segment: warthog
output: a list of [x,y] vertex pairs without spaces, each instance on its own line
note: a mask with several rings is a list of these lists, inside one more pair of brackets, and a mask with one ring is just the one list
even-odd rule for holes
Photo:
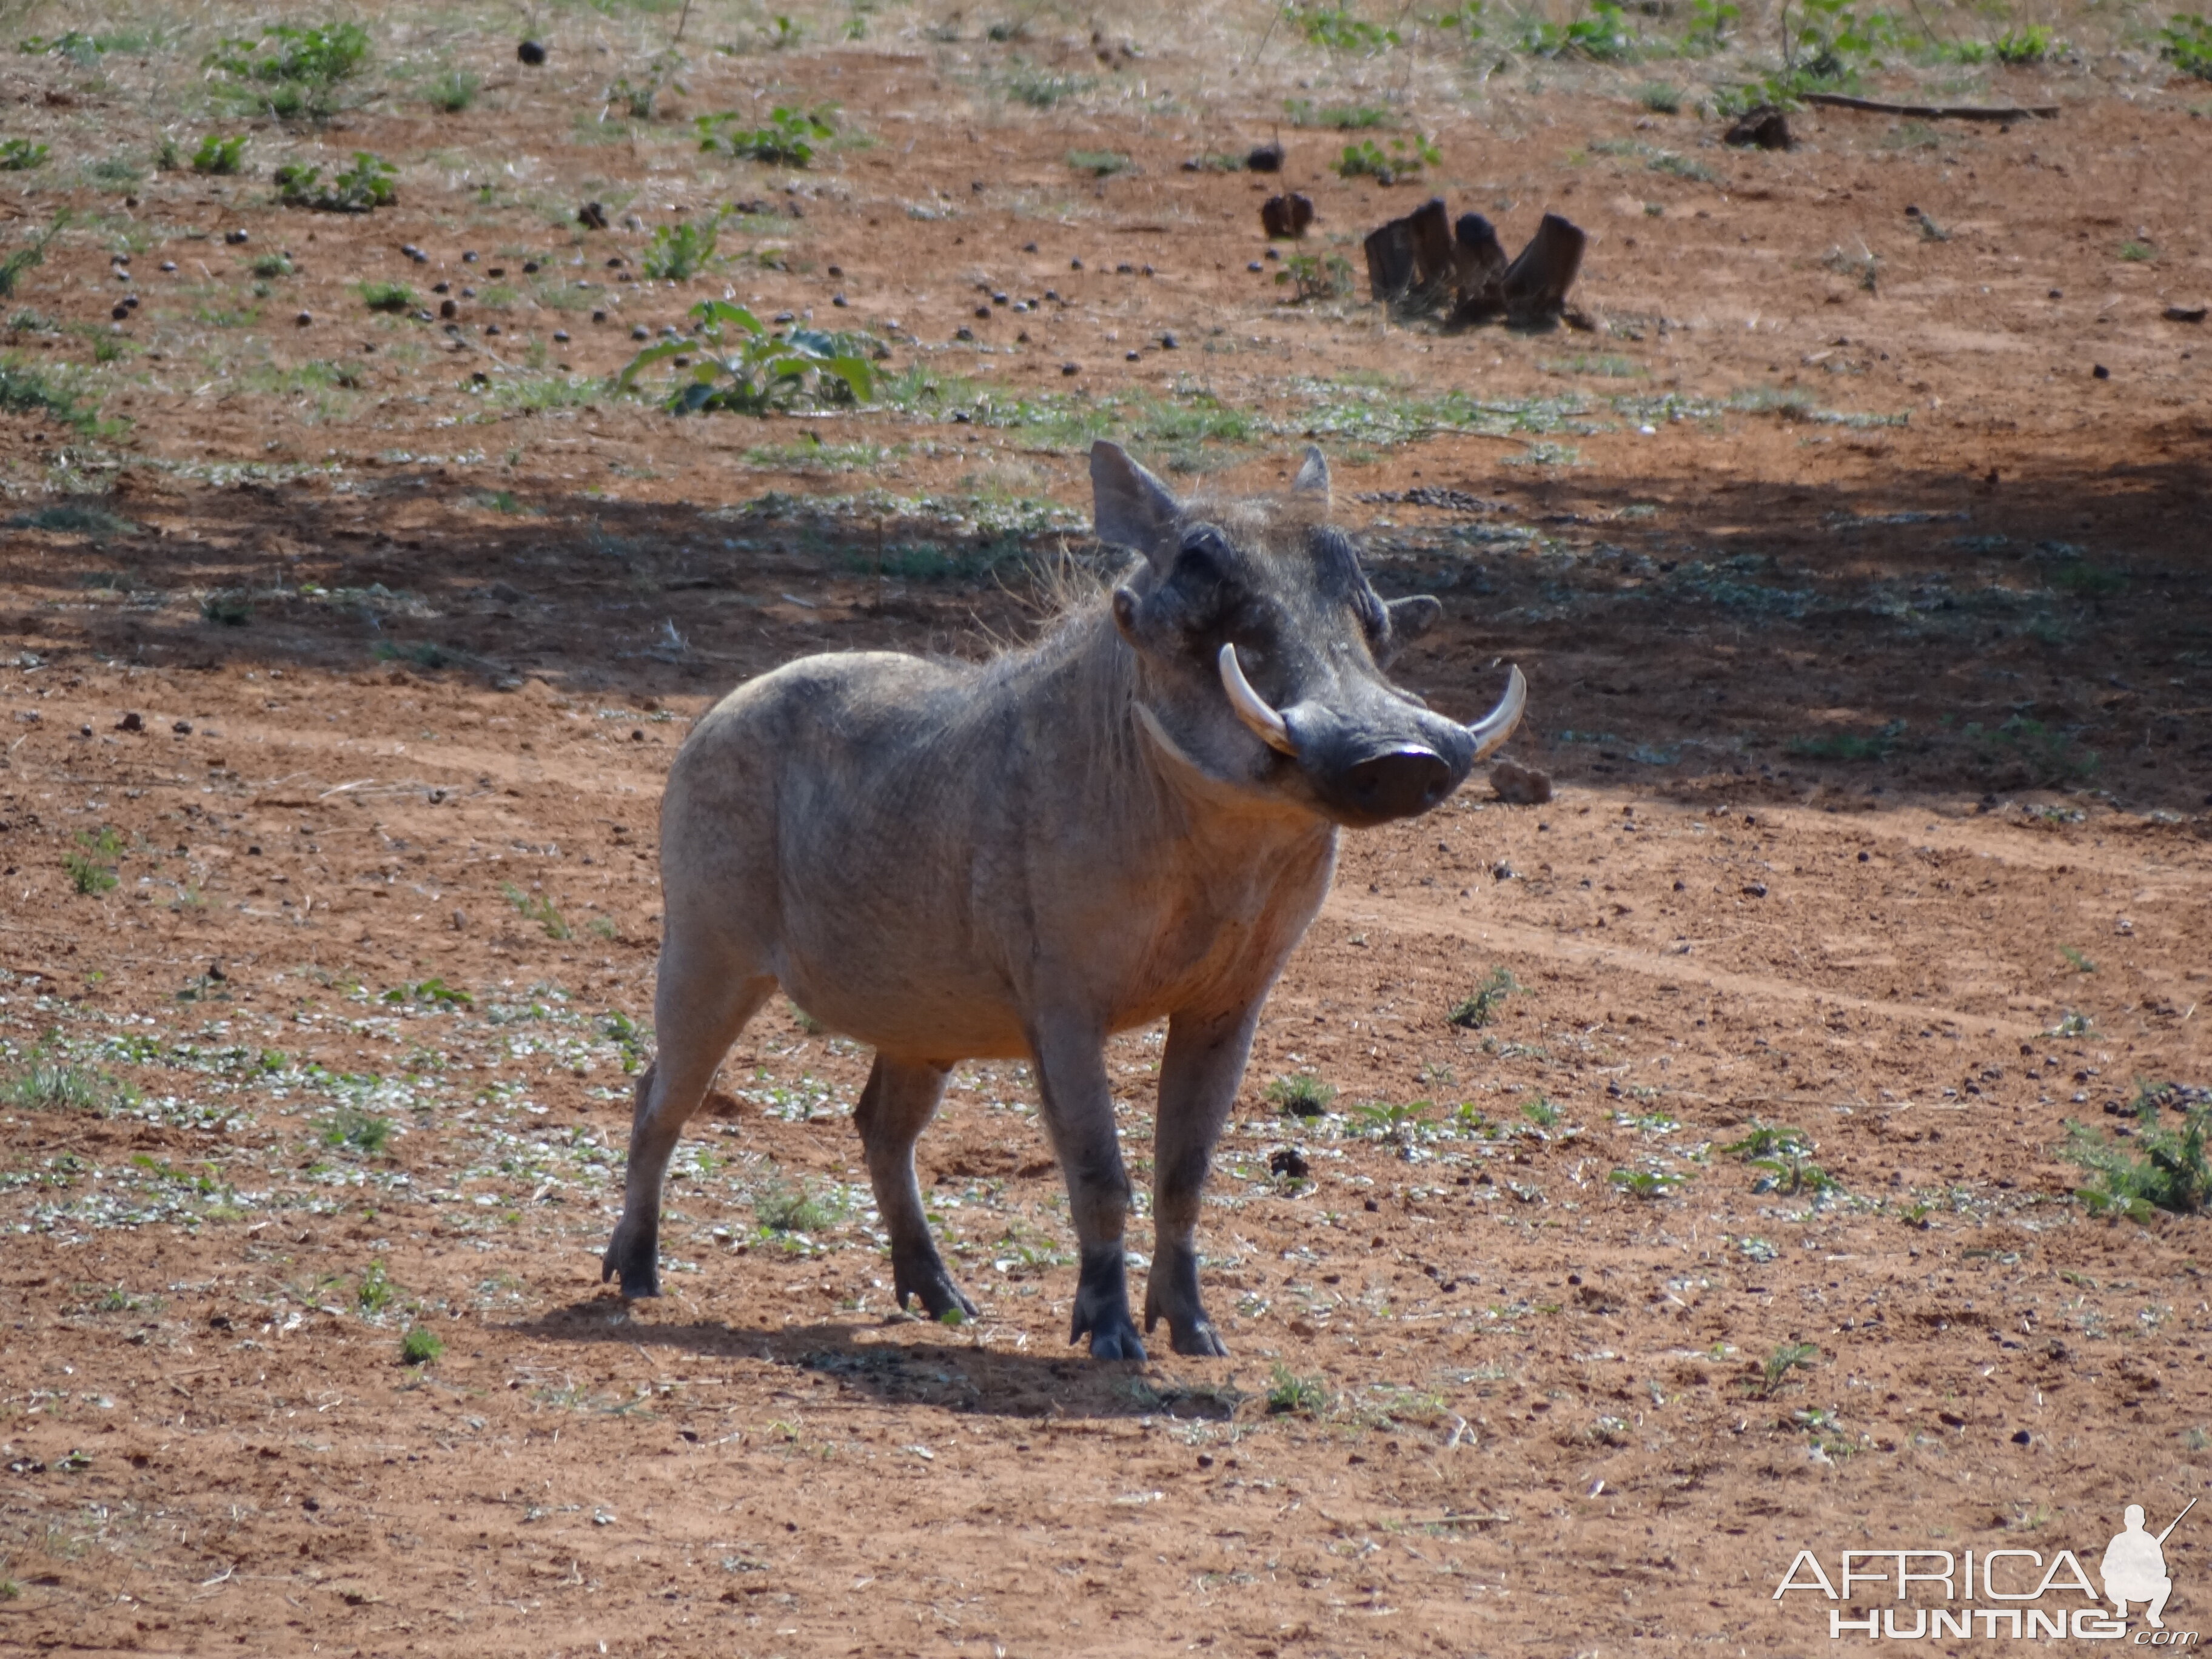
[[656,996],[659,1056],[638,1085],[623,1211],[603,1261],[625,1297],[654,1296],[662,1178],[680,1133],[740,1030],[779,985],[802,1009],[878,1051],[855,1113],[875,1196],[890,1235],[898,1304],[917,1297],[933,1317],[975,1310],[947,1273],[927,1225],[912,1154],[958,1060],[1031,1059],[1081,1250],[1071,1335],[1100,1358],[1144,1358],[1125,1286],[1123,1233],[1132,1189],[1118,1146],[1103,1048],[1109,1035],[1166,1018],[1154,1144],[1156,1243],[1144,1304],[1147,1331],[1164,1316],[1178,1354],[1226,1353],[1199,1293],[1194,1229],[1212,1148],[1234,1101],[1262,1001],[1328,891],[1340,827],[1373,826],[1434,808],[1515,728],[1526,696],[1517,667],[1497,709],[1471,727],[1439,715],[1385,678],[1391,659],[1442,613],[1434,598],[1378,599],[1345,534],[1329,526],[1327,463],[1311,449],[1285,496],[1182,502],[1114,444],[1097,443],[1090,456],[1098,538],[1143,554],[1109,596],[1076,608],[1040,643],[975,665],[880,652],[813,655],[748,683],[703,716],[676,757],[664,797],[661,854],[666,927]]

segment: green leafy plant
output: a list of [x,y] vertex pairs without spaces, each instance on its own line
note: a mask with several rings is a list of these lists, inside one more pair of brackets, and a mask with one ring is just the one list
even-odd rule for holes
[[818,1233],[836,1225],[844,1214],[845,1206],[840,1194],[817,1191],[803,1183],[794,1186],[778,1182],[772,1183],[756,1196],[753,1204],[756,1218],[763,1228],[775,1233]]
[[1450,1024],[1466,1029],[1479,1029],[1487,1025],[1505,1000],[1522,989],[1510,971],[1501,965],[1494,965],[1471,994],[1454,1006],[1448,1017]]
[[672,49],[656,55],[634,79],[626,72],[610,84],[604,97],[604,107],[622,106],[632,119],[651,120],[660,93],[672,86],[680,93],[684,89],[674,78],[682,71],[684,61],[680,53]]
[[1833,85],[1854,82],[1863,70],[1878,65],[1880,52],[1902,45],[1902,31],[1894,15],[1878,9],[1861,11],[1853,0],[1797,0],[1798,17],[1795,29],[1784,32],[1784,70],[1802,72],[1817,84]]
[[1537,1128],[1547,1130],[1558,1126],[1562,1117],[1560,1109],[1547,1097],[1540,1094],[1534,1099],[1524,1103],[1521,1109],[1522,1117]]
[[1291,27],[1310,43],[1327,50],[1352,52],[1369,57],[1401,43],[1397,29],[1358,17],[1348,6],[1309,7],[1293,3],[1286,6],[1282,15]]
[[49,145],[21,138],[12,138],[0,142],[0,171],[15,172],[33,169],[44,164],[49,155]]
[[445,1346],[442,1339],[427,1326],[418,1324],[410,1327],[404,1335],[401,1346],[402,1364],[410,1366],[422,1366],[434,1362],[441,1357]]
[[526,894],[512,884],[504,884],[501,889],[502,895],[525,920],[538,924],[547,937],[556,940],[566,940],[573,937],[573,931],[553,903],[550,896]]
[[643,276],[658,280],[686,280],[700,272],[714,253],[720,222],[719,214],[699,222],[689,222],[657,227],[639,263]]
[[1088,91],[1093,83],[1088,77],[1055,73],[1026,63],[1017,62],[1007,68],[1001,81],[1008,95],[1034,109],[1050,110],[1066,100]]
[[223,40],[204,63],[228,78],[234,95],[270,110],[276,118],[288,119],[305,115],[319,120],[336,112],[337,86],[359,73],[368,59],[369,41],[366,30],[358,24],[346,22],[303,27],[289,25],[275,25],[258,37],[234,37]]
[[1680,113],[1683,94],[1680,87],[1669,82],[1654,81],[1644,83],[1636,91],[1637,100],[1645,108],[1654,112],[1671,115]]
[[2191,15],[2176,14],[2159,33],[2160,56],[2185,73],[2203,80],[2212,81],[2212,22],[2201,14]]
[[396,166],[367,152],[354,152],[352,166],[324,185],[319,167],[297,163],[279,166],[274,176],[283,204],[334,212],[366,213],[396,203]]
[[1574,54],[1597,62],[1625,62],[1635,57],[1636,45],[1622,9],[1609,0],[1594,0],[1585,15],[1567,25],[1553,24],[1531,13],[1524,24],[1519,43],[1522,50],[1532,56],[1553,58]]
[[1327,1410],[1328,1397],[1324,1378],[1318,1374],[1302,1376],[1292,1372],[1285,1364],[1277,1361],[1273,1367],[1266,1400],[1268,1414],[1297,1414],[1316,1419]]
[[450,985],[440,976],[392,988],[382,994],[381,1000],[388,1004],[423,1003],[440,1007],[458,1008],[471,1006],[474,1000],[470,993]]
[[387,1148],[394,1129],[392,1120],[349,1103],[340,1106],[319,1136],[323,1145],[332,1149],[352,1151],[371,1158],[382,1155]]
[[365,306],[372,311],[396,313],[410,313],[418,308],[421,301],[413,289],[403,283],[380,280],[362,283],[356,289]]
[[373,1261],[357,1279],[355,1302],[362,1312],[371,1316],[380,1316],[397,1299],[400,1289],[389,1277],[381,1261]]
[[1066,155],[1066,164],[1071,169],[1098,178],[1110,177],[1132,170],[1134,165],[1133,159],[1125,153],[1109,150],[1070,149]]
[[457,113],[466,110],[472,105],[481,87],[480,79],[473,73],[456,68],[448,68],[432,81],[428,94],[428,100],[434,108],[447,113]]
[[2153,260],[2157,257],[2156,249],[2152,245],[2136,239],[2130,239],[2123,242],[2117,255],[2123,262],[2146,263]]
[[1741,8],[1730,0],[1693,0],[1689,9],[1691,26],[1684,39],[1685,48],[1694,54],[1708,54],[1720,51],[1726,46],[1730,31],[1741,16]]
[[[0,299],[12,298],[22,274],[43,264],[46,247],[70,223],[70,215],[64,210],[43,230],[36,234],[22,246],[0,259]],[[18,407],[4,401],[4,393],[0,393],[0,407]]]
[[1295,1117],[1316,1118],[1325,1115],[1339,1092],[1336,1087],[1309,1072],[1276,1079],[1265,1091],[1266,1097],[1275,1103],[1283,1115]]
[[1286,100],[1285,108],[1294,127],[1351,131],[1384,127],[1390,123],[1390,112],[1382,106],[1369,105],[1320,106],[1309,98]]
[[745,307],[726,301],[706,301],[691,308],[691,335],[648,346],[635,356],[614,382],[619,393],[636,392],[640,374],[654,364],[678,356],[697,358],[672,387],[655,394],[665,410],[679,414],[721,410],[757,416],[809,402],[827,404],[865,403],[874,394],[874,370],[853,338],[804,327],[772,331]]
[[1686,1179],[1680,1173],[1642,1170],[1614,1169],[1607,1176],[1611,1183],[1629,1195],[1649,1200],[1669,1197]]
[[770,165],[805,167],[811,164],[817,143],[830,139],[835,132],[827,106],[811,112],[781,106],[772,108],[767,123],[749,126],[738,125],[746,118],[734,112],[698,117],[694,120],[701,150]]
[[258,255],[251,263],[249,268],[257,277],[270,280],[292,275],[295,268],[289,256],[281,252]]
[[79,831],[76,836],[77,849],[64,854],[64,864],[70,876],[73,886],[79,894],[92,896],[112,890],[120,880],[115,868],[124,854],[124,843],[117,830],[105,826],[97,832]]
[[75,1066],[48,1050],[38,1049],[30,1054],[27,1068],[0,1089],[0,1098],[16,1107],[35,1110],[71,1110],[103,1115],[117,1108],[136,1103],[139,1097],[135,1088],[94,1068]]
[[2075,1194],[2092,1213],[2147,1221],[2155,1210],[2177,1214],[2195,1214],[2212,1200],[2212,1164],[2207,1164],[2206,1143],[2208,1126],[2212,1126],[2212,1109],[2193,1108],[2186,1112],[2179,1130],[2160,1121],[2160,1092],[2148,1087],[2137,1092],[2133,1142],[2111,1139],[2086,1125],[2069,1120],[2057,1157],[2087,1171],[2088,1178]]
[[2059,44],[2054,40],[2052,31],[2045,26],[2033,25],[2008,29],[1991,44],[1991,51],[1998,61],[2008,66],[2027,66],[2043,62]]
[[1425,167],[1441,164],[1441,150],[1430,138],[1417,136],[1391,138],[1387,149],[1372,140],[1362,140],[1346,145],[1333,167],[1342,178],[1373,177],[1380,185],[1389,185],[1401,178],[1417,175]]
[[1816,1344],[1801,1342],[1785,1342],[1776,1346],[1763,1364],[1759,1375],[1747,1384],[1751,1392],[1761,1398],[1771,1398],[1796,1370],[1808,1370],[1820,1352]]
[[1801,1129],[1784,1125],[1767,1125],[1754,1120],[1749,1132],[1739,1141],[1719,1148],[1724,1154],[1737,1157],[1759,1173],[1753,1190],[1791,1196],[1808,1192],[1819,1195],[1840,1190],[1839,1182],[1811,1159],[1817,1147],[1811,1137]]
[[194,172],[206,175],[224,176],[234,175],[240,172],[243,155],[249,136],[243,133],[227,137],[210,132],[203,137],[194,151],[190,164]]
[[1341,254],[1291,253],[1283,262],[1284,268],[1275,274],[1276,284],[1291,287],[1291,303],[1343,299],[1351,295],[1354,289],[1354,272],[1350,262]]
[[1425,1100],[1409,1103],[1375,1102],[1355,1106],[1351,1115],[1352,1132],[1362,1137],[1389,1140],[1408,1146],[1433,1133],[1436,1127],[1428,1116],[1432,1104]]
[[1430,27],[1466,46],[1478,46],[1486,34],[1483,0],[1464,0],[1463,3],[1424,20]]

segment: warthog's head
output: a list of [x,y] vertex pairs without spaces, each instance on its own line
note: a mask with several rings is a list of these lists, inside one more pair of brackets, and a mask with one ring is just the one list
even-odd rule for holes
[[1101,441],[1091,452],[1097,529],[1101,540],[1140,551],[1147,561],[1111,597],[1115,626],[1139,658],[1137,712],[1156,741],[1216,781],[1270,794],[1338,823],[1358,828],[1419,814],[1447,799],[1477,762],[1506,741],[1521,716],[1526,688],[1516,667],[1498,708],[1471,727],[1442,716],[1386,678],[1391,660],[1442,615],[1439,602],[1425,595],[1384,603],[1367,580],[1349,538],[1328,523],[1329,478],[1324,458],[1310,448],[1288,495],[1270,499],[1180,501],[1116,446]]

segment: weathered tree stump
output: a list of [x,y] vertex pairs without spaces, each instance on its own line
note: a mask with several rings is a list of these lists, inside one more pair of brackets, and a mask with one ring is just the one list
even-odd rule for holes
[[1534,237],[1504,273],[1501,283],[1508,323],[1516,327],[1540,327],[1556,322],[1564,309],[1566,294],[1577,277],[1588,240],[1585,234],[1562,216],[1546,213]]
[[1384,223],[1364,240],[1372,297],[1377,303],[1434,304],[1454,283],[1457,268],[1447,208],[1442,198],[1432,198],[1411,215]]
[[1478,213],[1467,213],[1456,221],[1454,251],[1455,306],[1448,321],[1453,326],[1467,326],[1501,314],[1505,308],[1502,282],[1509,262],[1491,222]]
[[1272,240],[1302,238],[1316,216],[1314,204],[1309,198],[1298,191],[1269,198],[1262,205],[1261,211],[1264,232]]
[[1249,172],[1261,173],[1276,173],[1282,170],[1285,156],[1284,147],[1279,141],[1270,141],[1250,149],[1246,159],[1246,167]]
[[1734,147],[1755,147],[1769,150],[1790,150],[1796,143],[1783,110],[1769,106],[1759,106],[1741,115],[1724,136],[1723,143]]
[[1402,218],[1387,222],[1369,234],[1363,242],[1370,279],[1370,296],[1375,302],[1387,305],[1402,299],[1413,285],[1415,266],[1413,240],[1407,222]]

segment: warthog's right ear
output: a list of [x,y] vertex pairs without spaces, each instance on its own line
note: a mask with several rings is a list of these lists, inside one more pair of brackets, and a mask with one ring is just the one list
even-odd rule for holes
[[1164,570],[1174,556],[1172,534],[1182,510],[1164,483],[1128,457],[1118,445],[1099,440],[1091,450],[1091,471],[1094,489],[1094,515],[1097,536],[1103,542],[1141,551],[1158,569]]

